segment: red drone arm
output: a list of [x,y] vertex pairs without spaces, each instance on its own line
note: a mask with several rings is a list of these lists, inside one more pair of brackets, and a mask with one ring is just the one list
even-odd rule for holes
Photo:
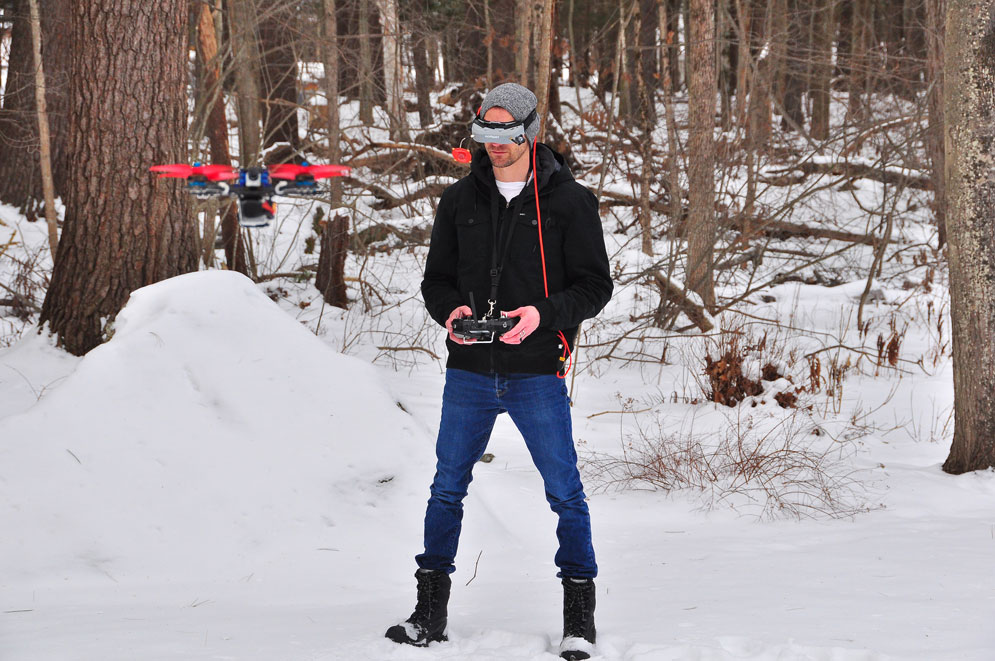
[[272,166],[268,168],[271,177],[275,179],[292,180],[301,175],[309,175],[315,179],[321,179],[339,176],[346,176],[350,174],[351,168],[339,165],[311,165],[305,166],[294,164],[281,164]]
[[211,181],[231,180],[238,177],[238,173],[232,166],[224,165],[204,165],[194,166],[186,164],[168,164],[152,166],[149,170],[159,174],[161,178],[186,178],[196,175],[200,175]]

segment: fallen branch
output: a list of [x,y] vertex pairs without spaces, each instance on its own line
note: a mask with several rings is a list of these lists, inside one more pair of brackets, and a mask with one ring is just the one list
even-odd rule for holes
[[[871,235],[854,233],[830,229],[814,227],[776,220],[759,220],[754,219],[749,224],[750,233],[760,233],[770,237],[783,239],[792,236],[811,238],[821,238],[868,245],[876,245],[878,239]],[[744,224],[742,218],[732,219],[730,225],[731,229],[744,232]]]
[[704,332],[712,330],[714,325],[704,306],[690,298],[687,292],[661,273],[655,272],[652,277],[660,290],[663,299],[673,304],[691,320],[697,328]]
[[[613,206],[638,207],[640,203],[638,199],[633,196],[606,190],[602,191],[601,198],[609,200],[602,206]],[[650,209],[662,214],[670,214],[671,208],[669,198],[669,187],[668,182],[663,182],[664,188],[668,194],[666,200],[662,196],[650,201]]]
[[[407,151],[413,151],[450,164],[454,164],[464,168],[469,168],[469,164],[457,162],[450,153],[444,151],[431,146],[414,143],[374,142],[370,146],[375,149],[385,149]],[[349,165],[355,165],[352,163],[346,163]]]
[[346,176],[341,179],[347,183],[368,191],[380,201],[370,206],[377,210],[391,209],[402,206],[427,197],[438,197],[450,184],[437,182],[429,184],[403,197],[398,197],[386,189],[375,184],[361,180],[351,176]]
[[396,352],[405,351],[418,351],[426,353],[437,360],[442,360],[437,354],[430,350],[423,347],[414,346],[408,347],[377,346],[377,349],[383,351],[392,351]]
[[764,178],[764,182],[776,185],[783,183],[797,183],[797,179],[788,177],[789,173],[798,171],[806,175],[813,174],[826,174],[854,179],[859,178],[869,179],[888,184],[923,190],[932,190],[932,183],[929,177],[902,173],[891,170],[883,169],[864,164],[855,164],[847,162],[833,162],[833,163],[805,161],[790,166],[781,170],[770,171],[774,178]]

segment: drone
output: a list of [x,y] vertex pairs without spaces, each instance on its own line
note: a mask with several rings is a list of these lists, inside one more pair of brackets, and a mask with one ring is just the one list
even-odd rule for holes
[[192,164],[171,164],[151,166],[150,171],[158,173],[161,178],[185,178],[187,191],[200,200],[231,197],[238,200],[239,222],[242,227],[251,228],[266,227],[275,217],[273,198],[277,196],[306,198],[319,196],[325,192],[318,184],[318,180],[339,176],[347,176],[351,171],[349,167],[338,165],[311,165],[305,161],[301,164],[282,164],[265,167],[234,168],[228,165],[203,164],[196,162]]

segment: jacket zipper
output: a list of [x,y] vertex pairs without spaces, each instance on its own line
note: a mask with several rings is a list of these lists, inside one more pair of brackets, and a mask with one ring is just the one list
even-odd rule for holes
[[[498,340],[494,340],[489,347],[490,365],[490,373],[497,374],[497,366],[496,353],[497,349],[496,344]],[[503,226],[504,222],[502,220],[506,214],[509,205],[505,201],[504,197],[492,190],[492,194],[498,194],[500,199],[498,200],[499,208],[498,220]],[[500,231],[496,234],[500,240]],[[500,315],[500,310],[496,312]]]

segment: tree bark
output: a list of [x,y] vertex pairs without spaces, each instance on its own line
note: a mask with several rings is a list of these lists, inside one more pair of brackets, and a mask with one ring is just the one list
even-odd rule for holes
[[[341,159],[341,134],[339,104],[339,60],[340,54],[337,19],[337,0],[323,0],[324,18],[323,24],[324,36],[322,56],[324,60],[328,125],[327,129],[328,139],[328,159],[333,164],[337,164]],[[342,204],[342,186],[338,177],[332,177],[329,182],[331,198],[330,205],[333,210]]]
[[706,307],[710,309],[715,307],[713,275],[713,249],[716,233],[714,199],[715,195],[715,146],[713,138],[716,89],[714,42],[714,9],[711,0],[690,0],[690,23],[691,37],[689,67],[689,127],[688,150],[689,211],[688,222],[688,287],[700,295]]
[[[35,70],[32,46],[29,4],[27,0],[15,0],[14,7],[7,75],[0,115],[0,200],[18,208],[32,221],[37,217],[44,197],[40,163],[38,156],[39,145],[35,90]],[[70,4],[69,0],[56,0],[47,4],[41,16],[42,46],[42,60],[46,75],[46,91],[45,96],[51,136],[51,158],[55,191],[59,195],[65,190],[66,165],[63,145],[66,140],[66,112],[68,76],[68,51],[63,36],[67,31]]]
[[810,51],[808,43],[806,26],[808,10],[806,9],[808,0],[788,0],[785,5],[788,13],[785,24],[786,32],[786,41],[785,56],[783,62],[783,84],[780,97],[781,108],[784,113],[781,126],[782,130],[793,130],[795,126],[802,130],[805,120],[802,98],[807,88],[806,79],[806,66]]
[[348,300],[345,282],[344,269],[349,239],[349,219],[344,213],[340,213],[329,221],[322,224],[322,231],[318,270],[316,278],[316,286],[321,293],[325,302],[330,305],[344,309],[348,308]]
[[852,41],[850,55],[848,59],[849,73],[849,94],[847,116],[848,120],[857,121],[864,117],[864,97],[868,90],[868,83],[870,79],[870,66],[871,62],[870,51],[873,32],[873,7],[872,0],[853,0],[851,36]]
[[817,0],[813,13],[813,72],[810,96],[812,103],[811,130],[812,137],[817,140],[825,140],[829,137],[830,119],[831,84],[833,67],[832,60],[832,48],[836,22],[835,17],[836,0]]
[[397,0],[376,0],[383,32],[382,42],[386,101],[385,106],[389,123],[389,133],[392,140],[408,141],[408,131],[403,97],[404,87],[404,72],[401,59],[401,27],[398,12]]
[[[74,0],[70,36],[73,46],[68,157],[76,169],[65,196],[66,214],[59,252],[40,318],[69,352],[81,355],[104,341],[106,328],[134,289],[198,268],[197,234],[188,214],[186,193],[178,186],[134,175],[122,182],[120,172],[141,173],[152,164],[186,161],[187,77],[187,16],[185,0]],[[141,131],[120,129],[141,126]]]
[[[221,77],[221,61],[217,41],[217,34],[214,14],[209,4],[205,3],[201,5],[198,27],[198,41],[205,81],[205,93],[209,99],[213,98],[206,124],[212,163],[231,166],[231,159],[224,94]],[[236,204],[234,201],[223,201],[221,207],[221,236],[228,269],[248,275],[245,248],[241,240]],[[210,245],[206,248],[214,253],[213,237],[209,237]]]
[[[299,133],[298,114],[298,55],[294,40],[297,31],[295,25],[298,3],[288,0],[267,3],[265,19],[259,23],[259,35],[262,52],[260,67],[263,108],[263,148],[283,142],[290,146],[292,152],[299,150],[301,143]],[[274,160],[278,162],[287,162],[293,154],[281,153]]]
[[42,44],[41,25],[37,0],[29,0],[33,53],[33,60],[35,64],[35,96],[39,142],[39,161],[44,199],[44,207],[51,253],[54,259],[57,253],[58,237],[57,217],[55,207],[55,195],[52,171],[52,162],[51,139],[46,101],[46,88],[44,68],[42,57]]
[[519,83],[526,87],[530,87],[529,74],[531,38],[531,8],[532,0],[517,0],[516,13],[516,71]]
[[928,80],[931,81],[928,93],[928,115],[927,148],[931,166],[931,178],[934,195],[933,208],[938,234],[938,248],[942,248],[946,242],[946,200],[943,97],[944,93],[944,74],[943,70],[944,30],[946,7],[946,0],[926,0],[927,18],[926,36],[928,52],[927,61]]
[[539,28],[539,43],[536,55],[536,79],[535,90],[537,98],[537,114],[540,121],[539,136],[544,138],[547,117],[549,109],[551,60],[554,24],[553,19],[554,0],[542,0],[542,18]]
[[365,125],[370,127],[373,123],[373,107],[374,103],[373,92],[373,58],[369,0],[359,0],[358,31],[360,57],[358,74],[359,82],[359,119]]
[[420,127],[423,131],[434,125],[434,117],[430,95],[431,90],[434,85],[434,70],[428,60],[429,38],[427,25],[423,21],[418,24],[413,46],[412,58],[415,71],[415,83]]
[[944,66],[944,105],[947,128],[946,149],[948,249],[953,351],[955,428],[951,451],[943,467],[944,471],[956,474],[995,467],[995,295],[995,262],[991,257],[995,236],[995,84],[995,2],[991,0],[948,0]]
[[258,45],[256,35],[255,0],[229,0],[232,49],[235,85],[237,93],[237,107],[239,122],[239,130],[240,166],[247,167],[257,163],[261,152],[260,119],[260,96],[257,74],[259,63]]
[[657,36],[657,29],[659,25],[658,8],[658,0],[639,0],[639,9],[640,21],[637,36],[637,90],[640,96],[639,100],[641,117],[645,114],[648,119],[655,124],[657,120],[655,104],[656,90],[660,88],[660,77],[658,72],[656,52],[658,47]]
[[682,0],[661,0],[665,5],[667,34],[672,36],[667,42],[668,65],[670,69],[670,77],[672,86],[675,91],[680,90],[682,83],[680,49],[681,40],[679,27],[680,23]]

